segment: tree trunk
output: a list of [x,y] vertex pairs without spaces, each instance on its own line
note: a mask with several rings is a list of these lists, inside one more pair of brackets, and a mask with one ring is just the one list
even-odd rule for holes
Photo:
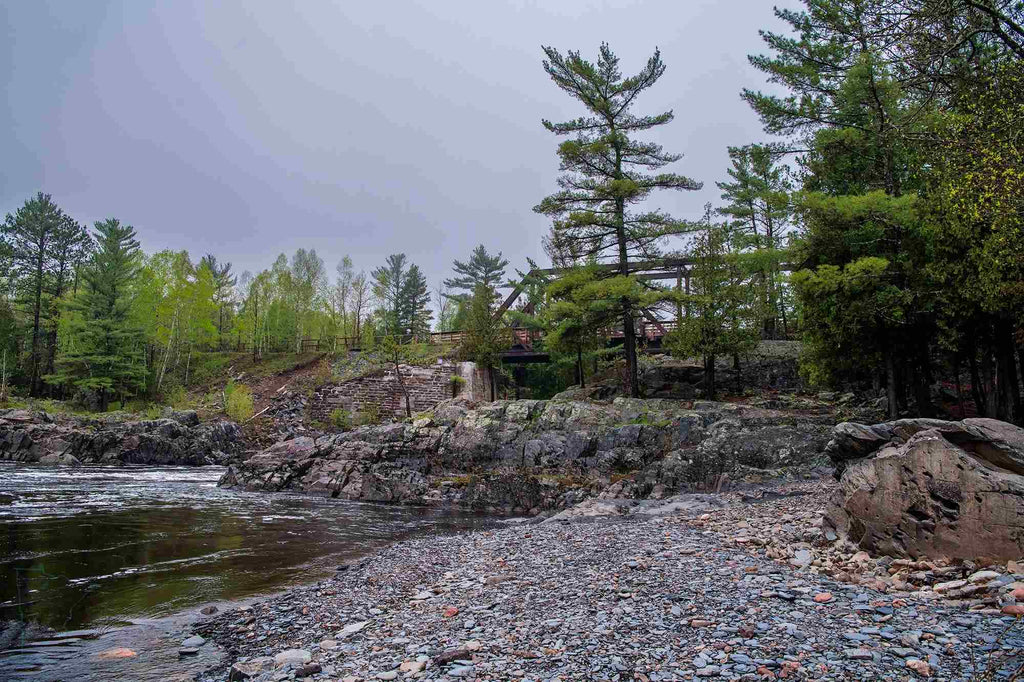
[[715,380],[715,366],[716,362],[715,355],[706,355],[704,358],[705,392],[705,398],[708,400],[716,400],[717,394]]
[[885,354],[886,386],[889,418],[894,420],[899,418],[899,406],[897,386],[897,379],[894,354],[890,351]]
[[494,372],[492,367],[488,365],[487,370],[489,379],[490,389],[490,402],[495,402],[495,387]]
[[1009,321],[1003,318],[998,318],[995,322],[994,328],[995,340],[997,404],[997,418],[1010,423],[1021,423],[1021,407],[1017,366],[1014,355],[1013,326]]
[[39,386],[39,344],[42,288],[43,288],[43,274],[45,258],[45,239],[39,244],[39,253],[36,265],[36,277],[33,312],[32,359],[31,367],[30,390],[31,396],[38,396]]
[[581,346],[577,346],[577,367],[578,381],[580,388],[585,388],[584,369],[583,361],[582,356],[582,350]]
[[733,367],[735,374],[735,378],[737,395],[743,395],[743,385],[741,375],[741,366],[739,354],[733,354]]

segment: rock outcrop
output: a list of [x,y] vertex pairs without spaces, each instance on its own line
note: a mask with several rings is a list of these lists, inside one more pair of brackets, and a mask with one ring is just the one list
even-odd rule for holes
[[927,557],[1016,559],[1024,555],[1024,429],[992,419],[967,419],[957,422],[928,419],[908,419],[869,426],[845,423],[837,426],[826,450],[840,472],[840,487],[825,514],[824,527],[872,553],[915,558]]
[[459,400],[448,400],[412,423],[358,428],[345,433],[315,437],[301,436],[274,445],[228,470],[220,484],[255,490],[295,490],[348,499],[437,504],[521,511],[567,507],[614,483],[617,497],[661,497],[680,489],[706,488],[726,473],[739,479],[744,471],[814,466],[834,423],[826,417],[801,415],[723,403],[620,399],[600,406],[589,402],[527,400],[474,404]]
[[242,432],[237,424],[227,421],[201,423],[194,411],[168,412],[164,418],[140,421],[121,421],[109,418],[54,417],[46,413],[23,410],[0,410],[0,460],[57,464],[104,463],[179,465],[225,464],[243,448]]

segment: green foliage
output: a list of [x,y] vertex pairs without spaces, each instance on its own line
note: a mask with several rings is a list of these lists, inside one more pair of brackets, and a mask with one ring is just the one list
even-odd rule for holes
[[113,219],[95,224],[98,248],[82,274],[84,285],[78,297],[69,302],[66,314],[69,332],[58,357],[56,373],[47,377],[47,381],[56,384],[70,384],[80,389],[97,391],[100,397],[101,410],[105,411],[110,395],[127,397],[144,388],[146,377],[143,331],[135,325],[131,315],[131,285],[137,273],[140,255],[134,229]]
[[374,425],[379,424],[381,420],[379,406],[371,403],[363,404],[361,411],[355,417],[353,423],[355,426]]
[[229,381],[224,388],[224,411],[230,418],[237,422],[242,422],[246,421],[252,417],[254,413],[254,406],[252,393],[248,386],[233,381]]
[[[558,237],[556,249],[588,258],[606,257],[618,265],[619,274],[628,278],[630,258],[651,258],[657,255],[659,239],[686,231],[687,226],[664,212],[650,209],[645,203],[656,190],[698,190],[702,184],[676,173],[652,172],[680,159],[680,155],[665,152],[660,144],[637,139],[635,135],[668,123],[674,118],[671,111],[650,115],[636,115],[632,110],[638,96],[657,82],[666,70],[657,49],[637,75],[623,78],[618,58],[606,44],[601,44],[596,64],[571,51],[564,55],[554,48],[545,47],[544,69],[558,87],[585,106],[586,116],[560,123],[543,120],[543,126],[558,136],[573,136],[559,145],[558,152],[563,174],[559,181],[562,190],[543,199],[533,210],[551,217]],[[620,305],[631,394],[638,398],[633,306],[629,298],[623,298]]]
[[464,262],[457,260],[453,260],[453,271],[457,273],[455,277],[444,280],[444,287],[457,291],[449,297],[461,302],[469,299],[478,285],[483,285],[493,290],[502,285],[508,260],[503,258],[501,252],[490,254],[484,245],[480,244],[472,252],[469,259]]
[[483,368],[487,368],[491,378],[491,393],[493,398],[495,388],[493,370],[500,365],[502,353],[509,349],[513,343],[511,331],[499,320],[495,318],[495,302],[492,289],[481,283],[476,288],[468,304],[469,309],[466,322],[465,337],[460,348],[463,359],[473,362]]
[[731,248],[731,232],[726,226],[713,224],[709,218],[702,231],[696,235],[692,256],[693,263],[690,275],[690,293],[680,297],[688,312],[687,316],[679,321],[679,328],[665,337],[662,344],[674,355],[686,358],[697,356],[704,358],[705,376],[705,393],[710,399],[715,397],[715,363],[717,355],[735,356],[755,348],[760,338],[758,319],[755,314],[747,274],[742,270],[739,254]]
[[347,410],[341,408],[337,408],[332,411],[329,416],[329,423],[333,428],[344,431],[350,429],[352,426],[353,422],[351,413]]

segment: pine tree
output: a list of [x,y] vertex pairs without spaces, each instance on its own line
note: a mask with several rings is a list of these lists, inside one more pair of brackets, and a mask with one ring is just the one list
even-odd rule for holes
[[215,305],[217,317],[217,328],[219,341],[222,342],[226,325],[234,311],[232,305],[232,296],[234,288],[237,283],[237,278],[231,275],[232,262],[220,263],[213,254],[207,254],[200,260],[200,267],[208,268],[213,278],[214,288],[213,300]]
[[444,286],[449,289],[463,292],[449,295],[456,300],[467,300],[473,293],[478,285],[482,284],[494,290],[501,286],[509,260],[503,258],[501,251],[494,255],[488,253],[484,245],[480,244],[473,251],[469,259],[464,262],[457,260],[453,261],[453,270],[458,276],[444,280]]
[[23,291],[19,297],[28,304],[32,318],[31,350],[28,358],[29,376],[29,390],[32,395],[38,395],[44,362],[42,328],[47,280],[52,260],[51,243],[62,222],[63,214],[48,194],[39,193],[34,198],[29,200],[14,214],[7,214],[3,230],[11,255],[12,269],[16,274],[16,279]]
[[402,334],[400,312],[402,302],[402,292],[406,269],[406,257],[404,253],[388,255],[385,265],[374,269],[371,273],[371,291],[378,304],[381,319],[383,335]]
[[730,147],[728,151],[732,164],[728,171],[731,181],[715,183],[722,192],[722,198],[729,203],[718,212],[731,218],[730,232],[740,238],[739,248],[753,248],[758,262],[761,309],[764,334],[770,338],[775,336],[778,319],[781,315],[784,329],[786,325],[786,312],[782,299],[781,266],[783,239],[789,227],[791,212],[789,169],[778,162],[780,151],[779,145],[754,145],[741,147]]
[[730,244],[734,243],[728,227],[711,222],[709,209],[707,218],[702,230],[697,234],[692,252],[693,263],[690,275],[690,293],[685,295],[690,316],[679,321],[680,327],[665,338],[662,343],[674,354],[685,358],[697,356],[703,358],[704,372],[704,396],[709,399],[715,399],[717,393],[716,374],[716,359],[723,355],[736,357],[756,346],[759,336],[750,308],[750,289],[742,274],[737,253],[731,250]]
[[401,292],[400,328],[415,339],[421,339],[429,335],[433,313],[430,308],[430,293],[426,279],[417,265],[412,264],[406,272],[403,280]]
[[499,320],[493,319],[496,308],[492,290],[485,284],[481,282],[477,286],[471,299],[465,303],[467,307],[465,337],[461,346],[461,353],[464,358],[487,370],[490,381],[490,399],[495,400],[495,390],[494,371],[501,361],[501,354],[511,346],[512,342],[510,330]]
[[102,411],[106,411],[111,395],[125,397],[143,388],[147,374],[142,331],[130,325],[131,285],[139,266],[140,252],[134,229],[127,225],[121,225],[117,218],[95,223],[97,248],[83,274],[84,285],[78,297],[68,305],[72,317],[71,334],[57,360],[57,373],[46,379],[54,383],[71,384],[81,389],[97,391]]
[[61,308],[64,304],[63,297],[72,290],[76,289],[81,268],[89,256],[93,247],[92,239],[84,227],[62,212],[59,224],[53,234],[49,248],[51,265],[47,281],[49,330],[47,342],[48,353],[45,372],[50,373],[54,371],[58,339],[58,331]]
[[[629,136],[669,123],[674,118],[671,111],[650,115],[636,115],[631,111],[637,97],[656,83],[666,69],[657,50],[638,75],[622,78],[618,59],[607,44],[602,44],[596,65],[582,58],[578,52],[570,51],[564,56],[552,47],[545,47],[544,69],[558,87],[583,104],[589,115],[562,123],[543,121],[545,128],[559,136],[573,136],[557,148],[561,164],[560,192],[546,197],[534,210],[554,218],[554,228],[580,247],[575,250],[583,258],[608,258],[617,265],[620,278],[630,276],[630,258],[654,258],[661,238],[686,231],[685,225],[659,210],[630,210],[631,206],[645,202],[656,189],[697,190],[702,184],[674,173],[650,173],[682,158],[664,151],[660,144],[633,139]],[[627,297],[619,301],[631,396],[639,397],[633,301]]]

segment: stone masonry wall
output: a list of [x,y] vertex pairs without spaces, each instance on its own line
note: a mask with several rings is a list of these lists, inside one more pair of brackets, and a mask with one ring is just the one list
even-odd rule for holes
[[[405,417],[405,405],[404,394],[393,370],[384,370],[339,384],[323,387],[313,395],[309,407],[309,418],[314,421],[329,421],[331,413],[337,409],[347,410],[352,416],[364,411],[366,405],[375,405],[382,418],[393,414],[400,418]],[[409,394],[413,413],[429,410],[439,402],[452,397],[450,377],[457,372],[456,364],[446,363],[425,367],[401,365],[400,370]]]

